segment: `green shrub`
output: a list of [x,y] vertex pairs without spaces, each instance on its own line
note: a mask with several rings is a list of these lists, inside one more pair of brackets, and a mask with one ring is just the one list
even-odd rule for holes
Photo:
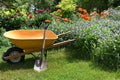
[[96,46],[94,45],[98,43],[96,42],[99,37],[97,34],[96,36],[96,34],[99,29],[99,27],[95,27],[98,25],[96,23],[94,26],[94,23],[90,22],[83,21],[82,19],[78,19],[78,20],[71,23],[65,22],[67,23],[62,22],[64,23],[57,23],[53,22],[54,24],[53,23],[51,27],[50,25],[50,29],[52,30],[57,34],[69,31],[72,31],[72,34],[66,36],[66,35],[62,38],[60,38],[61,42],[63,40],[74,38],[78,39],[77,40],[71,47],[74,49],[79,50],[76,52],[81,52],[79,53],[82,59],[83,58],[90,59],[90,56],[94,47]]
[[40,27],[43,22],[47,19],[51,20],[49,19],[51,19],[50,12],[47,10],[43,10],[41,9],[35,10],[34,14],[33,12],[31,12],[27,11],[25,7],[24,9],[24,5],[20,7],[19,8],[14,10],[15,9],[8,9],[6,8],[1,11],[0,12],[2,12],[2,15],[0,15],[0,27],[2,27],[6,29],[8,31],[9,30],[20,29],[22,27],[34,27],[32,26],[36,27]]
[[26,12],[27,4],[21,5],[18,4],[20,3],[16,4],[18,3],[13,3],[12,8],[6,8],[8,7],[1,8],[0,13],[1,13],[0,18],[0,27],[2,27],[6,29],[7,31],[10,30],[16,29],[20,29],[20,28],[24,22],[26,18],[25,14],[26,16]]
[[65,17],[70,17],[75,10],[77,5],[76,6],[76,1],[74,0],[62,0],[56,7],[61,9],[62,11],[62,16]]
[[3,35],[5,31],[5,29],[4,28],[0,28],[0,49],[2,46],[6,46],[7,47],[11,45],[11,43],[7,40],[9,39],[6,39]]
[[107,36],[102,38],[103,39],[100,39],[98,43],[100,44],[96,47],[96,48],[94,52],[93,58],[94,62],[96,62],[99,66],[110,69],[114,70],[118,70],[116,69],[120,68],[120,30],[119,25],[120,21],[118,21],[110,20],[109,24],[107,26],[110,30],[110,34],[107,34]]
[[120,10],[120,6],[119,6],[114,9]]
[[120,42],[116,41],[114,42],[110,41],[106,40],[108,41],[105,41],[104,45],[102,42],[99,47],[97,47],[95,51],[94,58],[93,57],[94,61],[95,62],[100,66],[111,70],[118,70],[116,69],[120,68]]
[[9,16],[5,17],[2,17],[0,20],[1,23],[0,26],[4,28],[8,31],[8,30],[19,29],[21,26],[22,22],[21,18],[14,18],[14,19]]
[[120,10],[114,9],[110,9],[108,10],[112,13],[109,15],[109,18],[115,20],[115,21],[118,20],[119,22],[120,18]]
[[80,7],[87,9],[89,12],[94,10],[95,7],[98,11],[99,12],[103,11],[104,10],[108,9],[108,7],[109,1],[107,0],[77,0],[77,6]]
[[30,5],[33,4],[36,8],[37,9],[45,9],[49,7],[51,8],[55,7],[54,4],[54,0],[31,0],[29,1]]
[[94,19],[90,21],[86,21],[80,18],[81,19],[77,19],[77,17],[75,21],[74,19],[72,23],[66,22],[56,22],[54,19],[53,21],[49,27],[49,29],[53,31],[57,34],[64,33],[62,32],[72,31],[72,33],[64,36],[64,37],[58,39],[58,41],[63,41],[68,39],[75,38],[78,40],[73,43],[72,42],[69,46],[69,49],[72,49],[76,51],[76,55],[78,55],[80,59],[84,59],[91,60],[95,62],[95,64],[99,64],[110,69],[115,69],[119,67],[119,63],[120,63],[119,59],[120,59],[118,55],[120,54],[119,50],[120,46],[118,42],[120,41],[120,36],[119,38],[120,30],[119,25],[120,21],[115,21],[107,18],[103,19]]
[[120,1],[118,0],[113,0],[112,6],[115,7],[120,6]]

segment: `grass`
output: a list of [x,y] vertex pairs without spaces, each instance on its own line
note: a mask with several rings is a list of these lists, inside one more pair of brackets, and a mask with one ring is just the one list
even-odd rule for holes
[[[26,57],[25,62],[17,64],[9,64],[5,62],[0,59],[0,80],[120,80],[120,70],[116,71],[117,72],[110,71],[106,71],[92,65],[93,64],[89,61],[86,61],[80,60],[78,57],[76,58],[71,55],[75,53],[72,51],[66,51],[66,49],[65,48],[61,48],[63,49],[55,50],[48,51],[48,55],[47,59],[48,63],[48,69],[45,71],[39,73],[34,71],[33,67],[34,65],[35,59],[30,55],[26,55]],[[1,57],[3,52],[6,51],[7,48],[3,47],[0,50],[0,57]]]

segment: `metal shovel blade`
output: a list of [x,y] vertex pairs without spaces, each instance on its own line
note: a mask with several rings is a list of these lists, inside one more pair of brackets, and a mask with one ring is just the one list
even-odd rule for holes
[[45,61],[41,60],[43,61],[39,60],[36,60],[34,66],[34,70],[38,72],[39,72],[43,71],[47,69],[47,61],[43,60]]

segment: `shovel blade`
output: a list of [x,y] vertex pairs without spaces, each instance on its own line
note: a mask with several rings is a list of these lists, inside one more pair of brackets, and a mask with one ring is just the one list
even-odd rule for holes
[[45,61],[37,60],[36,59],[34,66],[34,70],[38,72],[45,71],[46,70],[48,66],[47,65],[47,61],[43,60]]

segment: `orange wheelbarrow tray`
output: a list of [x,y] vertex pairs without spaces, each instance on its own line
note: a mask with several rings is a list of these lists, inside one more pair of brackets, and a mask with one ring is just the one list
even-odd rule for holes
[[[3,55],[3,60],[13,63],[16,63],[21,61],[24,60],[24,56],[27,54],[31,54],[33,52],[41,51],[42,49],[43,40],[43,36],[44,30],[12,30],[7,32],[6,33],[5,31],[4,36],[7,38],[16,46],[18,47],[13,47],[8,49]],[[46,30],[45,46],[45,49],[48,49],[56,47],[67,44],[71,42],[75,41],[75,39],[71,39],[66,41],[55,43],[56,39],[58,39],[58,37],[59,37],[66,34],[70,33],[70,31],[68,31],[68,32],[56,35],[55,33],[50,30]]]

